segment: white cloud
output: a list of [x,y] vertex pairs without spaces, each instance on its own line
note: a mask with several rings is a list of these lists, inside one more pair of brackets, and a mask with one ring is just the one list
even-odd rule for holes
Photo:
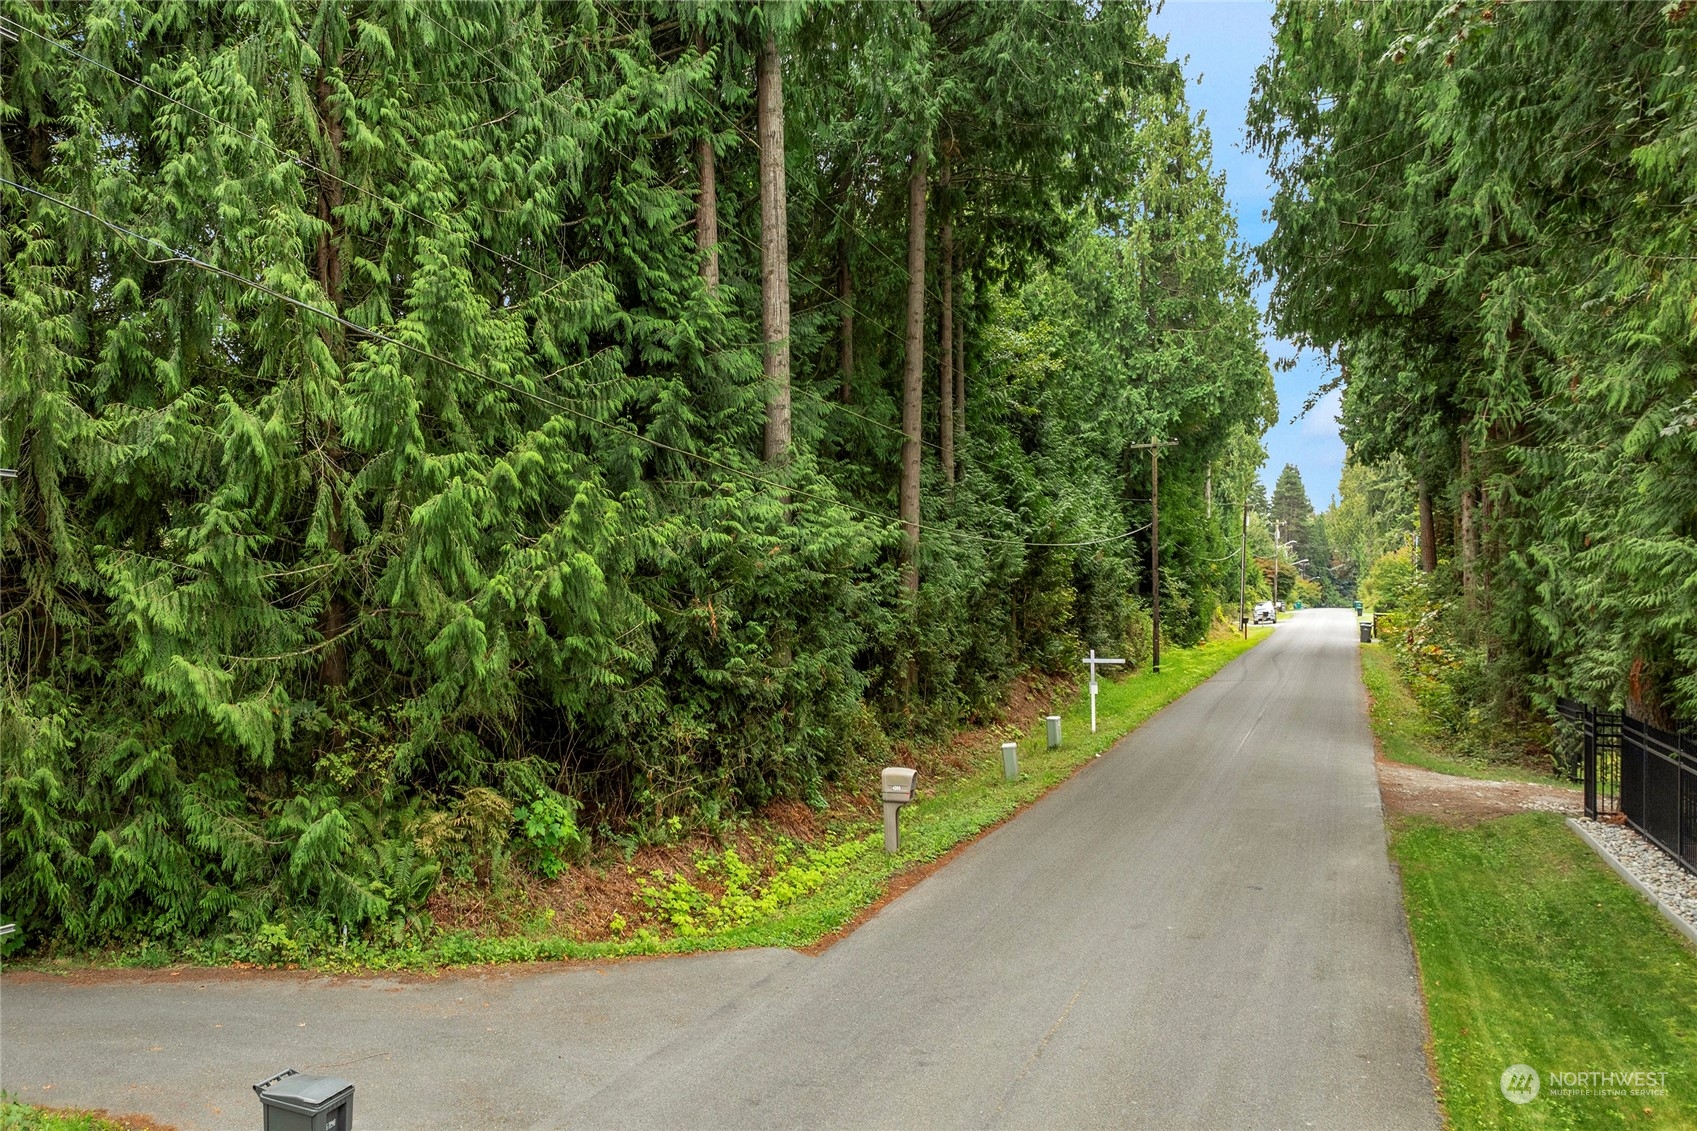
[[1341,413],[1341,389],[1332,389],[1301,419],[1301,434],[1306,439],[1324,439],[1337,437],[1339,433],[1339,425],[1338,418]]

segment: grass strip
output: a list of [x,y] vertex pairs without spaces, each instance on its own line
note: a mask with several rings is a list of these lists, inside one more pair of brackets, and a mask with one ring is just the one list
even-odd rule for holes
[[562,959],[590,959],[649,954],[672,954],[765,946],[806,947],[837,931],[884,895],[891,880],[906,871],[931,862],[1042,796],[1165,706],[1195,688],[1268,635],[1266,630],[1255,630],[1247,641],[1237,637],[1165,652],[1161,674],[1141,671],[1117,680],[1103,679],[1098,698],[1098,733],[1089,733],[1089,699],[1083,694],[1062,714],[1064,743],[1058,750],[1048,751],[1042,723],[1020,739],[1020,775],[1016,782],[1003,781],[999,747],[986,751],[980,768],[935,790],[920,782],[919,799],[902,810],[902,852],[890,857],[882,851],[882,826],[870,822],[853,836],[865,846],[846,866],[772,917],[721,932],[691,937],[659,937],[647,932],[618,941],[583,942],[544,930],[518,935],[482,936],[464,932],[446,934],[423,947],[391,952],[351,945],[342,958],[327,954],[321,964],[334,968],[408,968]]
[[124,1124],[90,1113],[45,1109],[0,1098],[0,1131],[124,1131]]
[[1423,709],[1396,667],[1394,651],[1390,644],[1378,643],[1360,647],[1362,678],[1369,695],[1371,722],[1385,759],[1436,772],[1482,780],[1508,780],[1574,788],[1574,782],[1508,762],[1487,761],[1453,754],[1440,728]]
[[[1461,828],[1415,819],[1397,826],[1391,837],[1428,1008],[1441,1096],[1454,1127],[1557,1128],[1632,1125],[1673,1128],[1697,1127],[1697,953],[1553,814],[1525,813]],[[1559,1073],[1664,1073],[1665,1095],[1633,1094],[1633,1088],[1585,1078],[1570,1095]],[[1521,1063],[1540,1073],[1540,1094],[1522,1105],[1508,1101],[1500,1087],[1504,1070]]]

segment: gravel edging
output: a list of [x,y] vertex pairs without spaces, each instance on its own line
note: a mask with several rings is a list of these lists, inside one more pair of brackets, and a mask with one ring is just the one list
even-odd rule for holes
[[1663,850],[1627,826],[1607,824],[1588,819],[1569,817],[1565,823],[1631,886],[1648,899],[1693,946],[1697,946],[1697,877],[1674,862]]

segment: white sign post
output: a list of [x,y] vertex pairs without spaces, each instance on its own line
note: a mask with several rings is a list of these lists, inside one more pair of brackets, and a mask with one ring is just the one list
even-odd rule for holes
[[1088,658],[1081,662],[1090,667],[1090,682],[1089,686],[1091,717],[1091,732],[1095,734],[1097,729],[1096,714],[1096,702],[1098,690],[1097,669],[1098,665],[1120,665],[1125,663],[1124,658],[1107,658],[1097,657],[1092,648]]

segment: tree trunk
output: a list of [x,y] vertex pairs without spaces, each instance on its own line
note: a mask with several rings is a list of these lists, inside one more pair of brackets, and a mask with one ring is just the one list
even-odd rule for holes
[[[698,250],[703,253],[700,270],[709,292],[716,292],[720,280],[718,246],[719,240],[718,227],[715,156],[711,136],[703,136],[697,144],[700,182],[696,213],[696,243]],[[698,36],[696,42],[698,53],[705,54],[707,49],[704,36]]]
[[902,425],[904,435],[900,487],[900,516],[906,536],[901,581],[910,592],[917,593],[919,586],[918,563],[923,375],[927,172],[924,154],[916,154],[912,160],[909,191],[908,282]]
[[957,443],[964,441],[966,434],[966,378],[964,332],[964,318],[953,317],[955,336],[954,349],[955,377],[953,385],[954,399],[953,409],[954,421],[953,431]]
[[[953,384],[954,370],[953,347],[953,288],[952,284],[953,238],[952,224],[946,213],[940,228],[940,245],[941,293],[939,346],[939,442],[942,467],[946,483],[953,485],[955,478],[953,419]],[[948,181],[948,170],[946,165],[941,180],[945,188]]]
[[1465,601],[1471,608],[1476,602],[1476,575],[1478,555],[1478,527],[1475,510],[1476,505],[1469,442],[1464,434],[1460,447],[1460,479],[1461,491],[1459,509],[1461,572]]
[[[318,184],[317,212],[322,225],[318,235],[316,249],[317,277],[332,307],[340,307],[342,292],[342,266],[339,253],[340,222],[334,211],[343,203],[342,181],[321,174]],[[327,164],[338,168],[344,129],[331,101],[332,92],[326,67],[320,66],[315,91],[316,108],[326,135],[330,155]]]
[[852,382],[854,363],[854,312],[852,304],[852,279],[849,256],[849,242],[845,236],[842,247],[839,270],[840,328],[840,372],[841,384],[840,399],[843,404],[852,403]]
[[[336,211],[343,204],[343,184],[336,176],[319,175],[316,211],[322,224],[316,242],[316,276],[330,308],[340,314],[343,303],[342,225]],[[334,580],[316,624],[321,640],[325,642],[317,678],[324,687],[341,687],[347,684],[346,648],[342,640],[348,625],[347,602]],[[335,419],[320,419],[317,423],[323,434],[314,441],[315,478],[322,484],[327,481],[331,497],[327,549],[339,559],[345,552],[343,501],[336,481],[342,456]],[[332,174],[341,167],[340,155],[345,130],[333,102],[327,64],[319,67],[314,93],[315,107],[327,141],[325,164]],[[340,343],[329,329],[322,331],[333,356],[341,357]],[[324,57],[328,58],[328,45],[323,45]]]
[[1419,567],[1422,572],[1431,573],[1435,571],[1437,560],[1437,550],[1435,532],[1435,523],[1431,498],[1426,483],[1422,480],[1418,488],[1420,558]]
[[761,289],[762,293],[763,370],[768,385],[764,453],[767,463],[778,464],[788,460],[791,443],[790,360],[790,308],[784,149],[784,117],[780,52],[774,36],[768,35],[761,51],[758,73],[758,125],[762,243]]
[[[1491,536],[1494,529],[1494,507],[1488,487],[1482,476],[1479,491],[1479,515],[1477,541],[1479,552],[1477,567],[1477,578],[1480,596],[1480,606],[1488,626],[1490,610],[1492,548]],[[1491,658],[1491,640],[1487,632],[1486,641],[1487,659]]]
[[1626,714],[1630,717],[1663,730],[1677,730],[1679,722],[1665,706],[1653,665],[1643,655],[1634,658],[1629,667],[1623,707]]

